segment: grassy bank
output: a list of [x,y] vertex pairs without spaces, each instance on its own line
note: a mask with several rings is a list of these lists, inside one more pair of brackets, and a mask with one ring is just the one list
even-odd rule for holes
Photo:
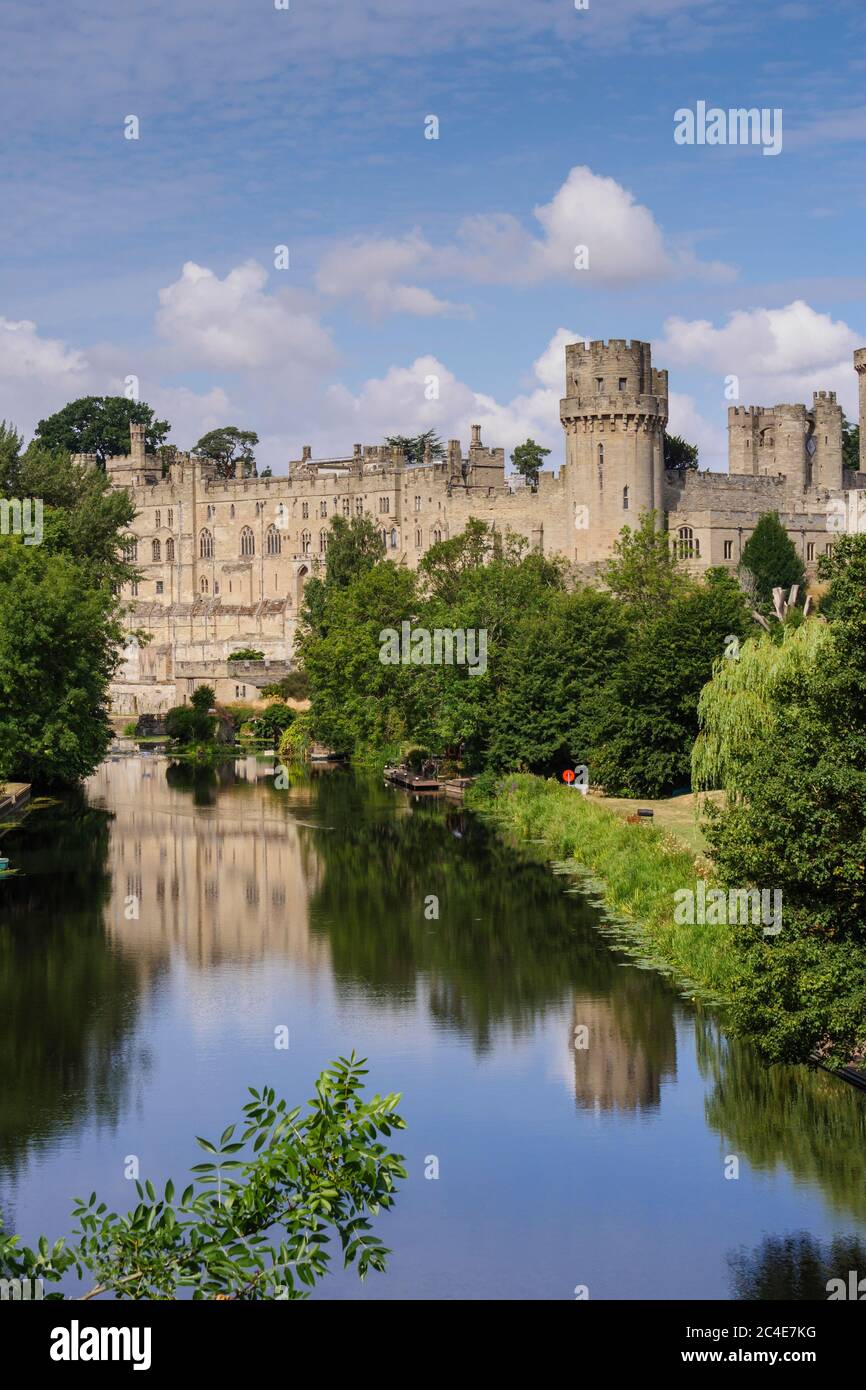
[[674,976],[690,992],[722,1003],[732,990],[733,955],[728,926],[674,923],[675,890],[694,887],[700,871],[705,875],[707,866],[670,833],[648,825],[629,825],[618,813],[556,782],[528,775],[512,775],[501,780],[492,793],[480,787],[472,790],[467,804],[490,817],[521,842],[532,843],[561,872],[570,873],[603,902],[615,938],[631,955]]

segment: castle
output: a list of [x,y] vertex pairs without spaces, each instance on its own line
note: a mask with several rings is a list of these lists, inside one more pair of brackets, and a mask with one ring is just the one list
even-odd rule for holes
[[[380,528],[388,558],[414,568],[429,546],[459,533],[472,517],[524,536],[533,550],[565,556],[575,574],[592,578],[625,524],[635,526],[642,512],[655,511],[677,554],[694,573],[715,565],[734,569],[760,515],[776,510],[810,572],[839,532],[866,529],[866,430],[861,428],[860,472],[843,470],[843,413],[833,392],[816,391],[810,409],[802,404],[729,408],[729,473],[665,471],[664,436],[668,415],[668,374],[652,366],[650,343],[615,340],[569,344],[565,351],[565,393],[559,408],[565,435],[565,461],[558,473],[543,470],[536,489],[505,473],[505,450],[485,447],[477,424],[465,455],[458,440],[450,440],[445,457],[412,466],[394,447],[355,445],[351,456],[315,460],[308,445],[285,476],[246,476],[240,464],[231,478],[218,477],[215,462],[179,453],[164,472],[161,459],[145,452],[144,426],[131,425],[130,454],[106,460],[110,484],[130,490],[136,509],[129,555],[142,577],[124,589],[127,628],[147,631],[151,640],[142,646],[131,637],[111,691],[115,714],[157,713],[182,701],[203,681],[214,686],[219,699],[249,698],[289,669],[304,582],[326,559],[330,520],[368,514]],[[866,347],[853,354],[859,378],[861,427],[866,416]],[[229,654],[244,647],[263,652],[261,662],[227,662]]]

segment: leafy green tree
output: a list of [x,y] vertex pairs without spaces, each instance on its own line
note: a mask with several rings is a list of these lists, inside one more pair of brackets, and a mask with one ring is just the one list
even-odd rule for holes
[[654,618],[676,597],[684,593],[688,585],[687,575],[673,553],[667,533],[657,528],[657,513],[651,511],[641,516],[637,528],[624,527],[613,547],[611,556],[602,571],[602,578],[609,591],[626,604],[635,620],[642,621]]
[[859,448],[859,439],[860,431],[859,424],[853,424],[845,419],[843,425],[843,469],[854,471],[859,471],[860,467]]
[[251,648],[241,648],[230,653],[227,659],[229,662],[242,661],[254,661],[256,662],[264,660],[264,652],[260,650]]
[[216,696],[214,688],[204,684],[195,688],[191,696],[190,702],[193,709],[197,712],[207,714],[213,706],[216,700]]
[[665,469],[679,472],[696,471],[699,465],[699,452],[698,447],[689,443],[681,436],[665,433],[664,440],[664,465]]
[[[760,924],[736,928],[740,968],[732,1016],[735,1027],[770,1061],[804,1061],[815,1052],[837,1064],[860,1054],[866,1043],[866,710],[863,687],[866,650],[866,536],[840,536],[832,553],[819,562],[819,576],[829,580],[833,617],[829,638],[816,639],[811,623],[784,640],[781,657],[764,641],[759,650],[774,679],[765,676],[759,692],[770,710],[766,719],[753,721],[749,740],[728,741],[729,756],[720,763],[724,783],[735,792],[722,809],[708,808],[707,832],[719,878],[724,885],[782,892],[782,932],[766,937]],[[724,695],[705,696],[708,710]],[[746,688],[755,686],[755,678],[743,678]]]
[[165,727],[168,737],[182,745],[209,743],[213,736],[215,721],[204,711],[188,705],[172,707],[167,713],[165,719]]
[[586,713],[589,748],[585,758],[592,780],[602,784],[609,795],[663,797],[689,783],[692,747],[698,728],[698,703],[702,688],[712,673],[714,660],[724,652],[731,636],[744,640],[752,628],[745,601],[735,581],[724,572],[711,571],[703,583],[689,583],[652,616],[632,626],[629,650],[605,684],[594,694],[594,708]]
[[525,477],[528,483],[533,487],[538,487],[539,475],[545,457],[549,455],[551,451],[537,444],[532,438],[528,438],[524,443],[517,446],[511,454],[511,462],[516,472]]
[[389,446],[398,448],[405,456],[408,464],[415,465],[422,465],[427,454],[433,459],[441,459],[445,453],[444,446],[433,428],[416,436],[407,436],[395,435],[386,437],[385,443]]
[[278,701],[272,704],[256,718],[253,725],[255,734],[259,737],[271,739],[278,741],[283,732],[292,724],[296,716],[295,711],[288,706]]
[[274,697],[284,700],[293,699],[299,701],[309,699],[309,679],[305,671],[297,670],[289,673],[279,681],[262,687],[262,695],[266,697]]
[[36,1279],[55,1284],[72,1272],[91,1283],[85,1299],[105,1294],[119,1299],[172,1300],[184,1289],[191,1289],[193,1298],[244,1301],[303,1298],[330,1269],[329,1232],[339,1237],[345,1265],[355,1265],[362,1281],[370,1269],[383,1272],[389,1252],[372,1231],[370,1217],[393,1208],[397,1182],[407,1177],[401,1158],[380,1141],[406,1126],[396,1110],[399,1095],[363,1099],[364,1062],[353,1055],[336,1061],[320,1075],[307,1110],[291,1108],[269,1087],[250,1091],[239,1139],[231,1123],[217,1140],[196,1139],[207,1159],[192,1168],[193,1179],[178,1198],[173,1180],[159,1197],[150,1181],[136,1182],[139,1204],[123,1216],[112,1211],[93,1193],[87,1201],[77,1198],[73,1214],[78,1223],[71,1244],[60,1238],[51,1247],[44,1236],[33,1249],[0,1232],[0,1277]]
[[70,403],[54,414],[37,423],[35,438],[48,450],[96,455],[101,468],[108,457],[128,455],[130,446],[130,423],[143,424],[145,428],[145,443],[148,451],[154,454],[163,443],[170,429],[168,422],[157,420],[151,407],[145,403],[114,396],[104,397],[88,396]]
[[304,600],[301,613],[302,622],[312,629],[321,629],[327,610],[329,596],[338,591],[349,587],[358,577],[372,568],[385,557],[385,547],[379,529],[370,516],[355,516],[350,519],[339,516],[332,516],[329,529],[326,567],[324,576],[315,575],[307,581],[304,590]]
[[761,611],[766,613],[772,611],[773,587],[782,587],[787,593],[791,586],[803,584],[805,577],[804,565],[776,512],[767,512],[760,517],[752,534],[744,546],[740,566],[754,576],[757,605]]
[[243,476],[249,476],[255,473],[255,464],[254,447],[259,443],[259,437],[255,432],[241,430],[234,426],[227,426],[210,431],[200,438],[191,451],[194,455],[215,461],[217,476],[223,478],[234,476],[236,464],[241,463]]
[[95,586],[85,567],[66,554],[52,553],[47,546],[26,547],[19,537],[0,537],[0,777],[47,785],[59,782],[73,783],[91,773],[104,756],[113,735],[108,717],[108,684],[115,670],[122,633],[117,621],[115,600],[107,584]]

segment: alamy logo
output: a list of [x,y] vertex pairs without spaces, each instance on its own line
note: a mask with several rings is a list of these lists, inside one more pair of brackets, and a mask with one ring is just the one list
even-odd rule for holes
[[42,1279],[0,1279],[0,1301],[41,1301],[44,1296],[44,1288]]
[[842,1300],[859,1301],[866,1301],[866,1278],[859,1278],[857,1271],[849,1271],[847,1283],[841,1277],[828,1280],[825,1287],[828,1295],[828,1301],[838,1301]]
[[38,545],[42,543],[43,535],[43,500],[39,499],[0,498],[0,535],[24,535],[24,545]]
[[707,889],[704,880],[698,880],[696,890],[682,889],[674,891],[675,908],[674,920],[677,925],[729,925],[764,924],[764,935],[773,936],[780,934],[782,923],[782,890],[759,889]]
[[379,659],[383,664],[452,665],[466,665],[470,675],[481,675],[487,670],[487,629],[439,629],[413,628],[409,621],[403,621],[399,632],[393,628],[381,629],[379,636],[380,647]]
[[73,1319],[68,1327],[55,1327],[51,1333],[50,1358],[55,1361],[125,1361],[133,1363],[133,1370],[148,1370],[151,1365],[151,1329],[147,1327],[80,1326],[77,1320]]
[[781,108],[737,108],[726,111],[720,108],[708,108],[706,101],[698,101],[694,111],[689,108],[680,108],[674,114],[675,127],[674,140],[678,145],[762,145],[764,156],[775,156],[781,152],[783,143],[783,112]]

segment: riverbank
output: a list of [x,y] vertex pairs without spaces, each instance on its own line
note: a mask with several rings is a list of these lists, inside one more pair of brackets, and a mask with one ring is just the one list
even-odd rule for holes
[[732,992],[734,955],[728,925],[680,924],[674,921],[675,891],[693,886],[698,877],[707,877],[707,862],[694,855],[674,833],[646,824],[630,825],[615,811],[559,783],[524,774],[503,778],[494,794],[474,787],[466,800],[471,808],[494,818],[501,827],[522,842],[534,844],[559,873],[572,874],[584,892],[588,887],[605,909],[610,929],[620,946],[632,956],[674,978],[687,993],[722,1006]]

